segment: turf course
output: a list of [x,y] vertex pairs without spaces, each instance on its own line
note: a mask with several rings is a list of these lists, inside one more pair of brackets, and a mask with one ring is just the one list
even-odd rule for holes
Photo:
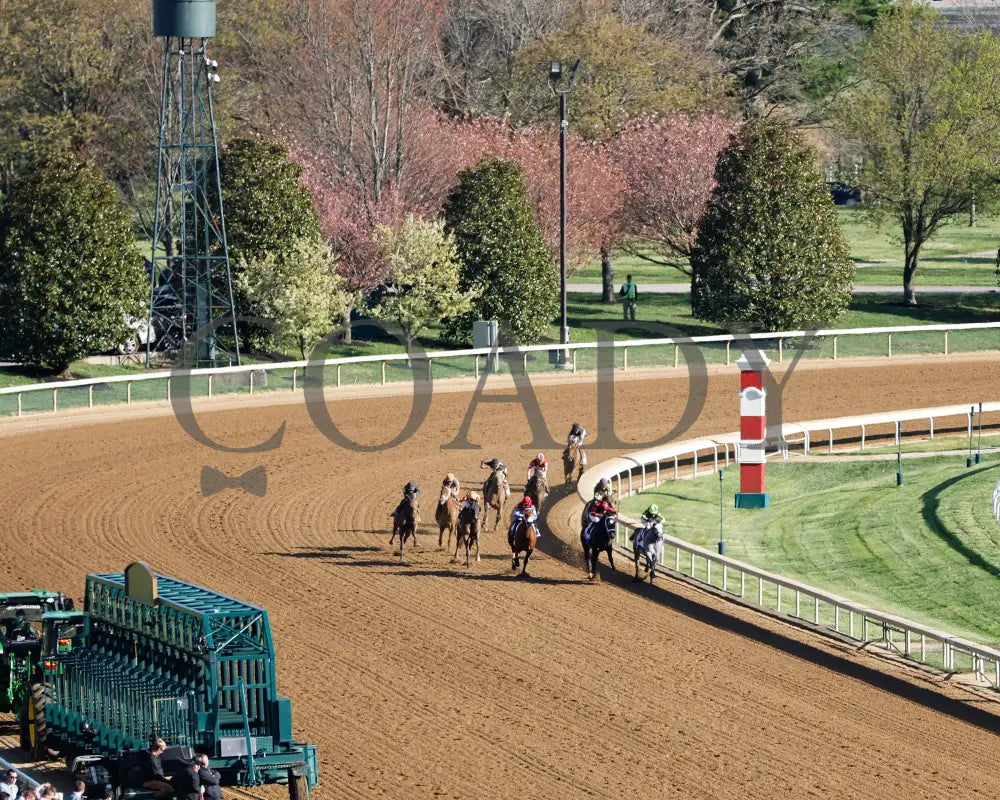
[[[1000,527],[992,516],[991,499],[994,485],[1000,477],[1000,458],[986,453],[982,464],[966,469],[964,456],[939,456],[904,461],[904,487],[895,486],[896,461],[859,461],[836,463],[769,463],[768,482],[772,505],[767,511],[735,511],[732,499],[738,488],[738,469],[725,470],[723,485],[725,539],[729,556],[892,613],[987,644],[1000,643],[1000,620],[995,599],[1000,591]],[[719,536],[719,482],[714,476],[668,483],[622,502],[623,512],[636,517],[650,502],[658,503],[669,534],[714,550]]]

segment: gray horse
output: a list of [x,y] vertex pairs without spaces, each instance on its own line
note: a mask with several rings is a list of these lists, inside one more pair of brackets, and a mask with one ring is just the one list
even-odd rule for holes
[[650,584],[654,581],[656,566],[662,559],[663,539],[662,523],[646,523],[641,528],[636,530],[633,535],[633,554],[635,570],[634,580],[640,582],[644,579],[639,576],[639,561],[641,556],[645,558],[644,572],[649,574]]

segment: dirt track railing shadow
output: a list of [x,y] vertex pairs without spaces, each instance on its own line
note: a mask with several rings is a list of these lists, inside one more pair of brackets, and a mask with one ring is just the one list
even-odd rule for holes
[[[600,581],[626,591],[716,629],[745,638],[821,667],[864,682],[877,689],[895,694],[917,704],[996,734],[1000,734],[1000,704],[984,693],[970,689],[967,700],[951,697],[933,688],[923,687],[883,670],[837,654],[784,634],[773,628],[743,618],[707,602],[702,603],[674,591],[678,581],[727,603],[768,616],[781,626],[791,625],[775,615],[768,614],[721,593],[678,577],[670,570],[656,571],[664,578],[656,584],[633,582],[632,560],[624,560],[615,572],[602,562],[599,567]],[[537,550],[584,573],[583,556],[576,539],[568,542],[553,531],[547,516],[560,502],[576,495],[575,489],[559,485],[552,489],[539,522],[543,534]],[[830,638],[828,634],[817,628],[814,634]],[[902,666],[915,671],[918,667],[900,662]],[[796,625],[797,630],[811,630],[810,626]]]

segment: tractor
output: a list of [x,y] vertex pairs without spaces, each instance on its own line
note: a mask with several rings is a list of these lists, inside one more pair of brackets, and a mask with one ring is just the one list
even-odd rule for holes
[[73,600],[60,593],[38,590],[24,592],[0,594],[0,711],[9,712],[18,720],[21,748],[37,757],[45,757],[44,741],[38,741],[34,722],[43,702],[42,691],[44,657],[69,651],[77,640],[78,630],[84,619],[84,615],[74,611]]

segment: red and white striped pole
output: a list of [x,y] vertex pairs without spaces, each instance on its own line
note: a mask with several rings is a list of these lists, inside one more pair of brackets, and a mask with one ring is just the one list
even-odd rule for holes
[[770,494],[766,491],[765,458],[766,417],[765,403],[766,393],[763,387],[763,373],[771,361],[760,351],[752,349],[745,351],[736,363],[740,370],[740,444],[738,458],[740,469],[740,490],[735,497],[735,508],[767,508],[770,503]]

